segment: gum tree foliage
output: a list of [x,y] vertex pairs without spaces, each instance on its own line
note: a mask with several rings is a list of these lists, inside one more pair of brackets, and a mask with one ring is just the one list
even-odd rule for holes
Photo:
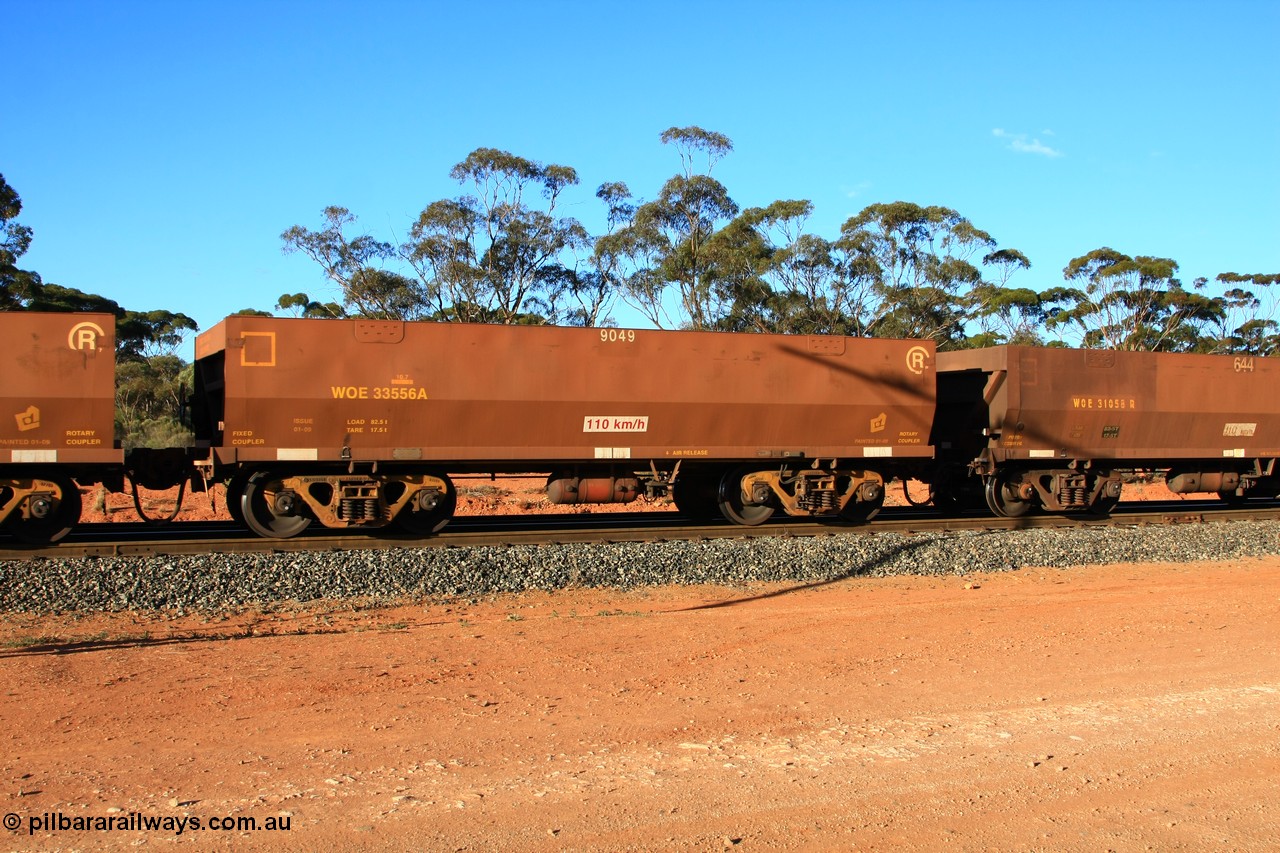
[[990,235],[952,209],[903,201],[870,205],[848,220],[834,240],[806,231],[813,205],[803,200],[783,200],[743,210],[711,172],[734,147],[726,135],[690,126],[668,128],[659,139],[678,153],[681,168],[650,201],[635,199],[624,182],[603,183],[595,194],[606,208],[606,229],[593,239],[576,220],[561,215],[565,191],[579,184],[577,173],[568,166],[547,165],[492,148],[477,148],[449,172],[467,191],[425,206],[400,246],[363,234],[346,208],[326,207],[318,232],[297,226],[283,233],[286,252],[302,252],[315,261],[342,293],[342,304],[315,302],[305,293],[281,295],[276,310],[306,317],[361,316],[490,322],[613,325],[610,312],[619,299],[631,305],[656,327],[933,338],[943,348],[1011,343],[1063,345],[1070,336],[1076,345],[1273,354],[1280,346],[1274,276],[1221,274],[1222,297],[1205,295],[1205,278],[1183,288],[1171,259],[1126,256],[1104,247],[1074,260],[1063,273],[1068,284],[1039,292],[1012,281],[1032,266],[1017,249],[1001,249]]
[[[949,208],[926,208],[902,202],[869,207],[847,224],[842,240],[831,242],[804,229],[813,207],[808,201],[790,200],[746,210],[713,236],[708,245],[719,290],[733,299],[717,328],[788,333],[904,336],[931,335],[949,347],[1039,341],[1035,330],[1044,313],[1039,295],[1030,289],[1009,287],[1011,277],[1031,264],[1017,249],[995,250],[995,241]],[[991,250],[981,257],[981,269],[969,260],[983,249]]]
[[[659,328],[682,326],[694,329],[715,328],[734,300],[730,286],[718,276],[725,264],[717,266],[716,249],[710,244],[720,227],[738,214],[739,208],[721,183],[709,175],[717,162],[734,149],[729,137],[693,126],[667,129],[660,136],[661,143],[675,146],[682,162],[682,172],[667,180],[654,200],[636,205],[626,225],[596,241],[596,258],[607,258],[623,299]],[[677,317],[671,317],[669,303],[678,305]]]
[[414,319],[421,315],[423,300],[421,294],[410,279],[382,269],[381,265],[395,256],[391,244],[377,240],[369,234],[348,235],[346,231],[358,221],[348,209],[340,206],[329,206],[322,211],[323,227],[315,232],[296,224],[281,234],[284,254],[301,253],[319,265],[330,283],[339,288],[345,308],[361,316],[380,319]]
[[181,418],[187,392],[193,385],[193,367],[174,354],[161,354],[142,359],[121,361],[116,366],[116,434],[125,450],[141,447],[159,448],[189,445],[194,437]]
[[[398,253],[414,271],[416,291],[432,318],[475,322],[520,323],[557,321],[565,296],[581,298],[591,284],[579,281],[575,271],[561,260],[568,254],[585,254],[591,242],[586,231],[575,219],[559,216],[556,208],[564,189],[578,183],[577,171],[565,165],[547,165],[492,148],[479,148],[451,170],[450,175],[472,193],[431,203],[422,211]],[[576,317],[580,321],[593,316],[590,296]]]
[[471,192],[430,203],[411,226],[407,241],[396,246],[355,230],[356,217],[346,208],[333,206],[322,211],[323,227],[315,231],[296,225],[281,234],[285,253],[300,252],[315,262],[342,294],[342,305],[314,301],[305,293],[281,295],[276,309],[305,317],[360,316],[392,319],[426,319],[499,323],[563,322],[589,324],[602,321],[613,292],[587,266],[590,238],[577,220],[559,215],[557,210],[563,190],[578,183],[577,173],[567,165],[547,165],[492,148],[479,148],[451,169],[450,175]]
[[1063,271],[1064,278],[1077,286],[1050,290],[1044,295],[1062,306],[1048,313],[1046,328],[1075,330],[1081,346],[1122,350],[1187,351],[1203,349],[1205,330],[1221,324],[1224,314],[1222,301],[1201,293],[1206,280],[1197,279],[1188,291],[1176,277],[1178,264],[1170,259],[1145,256],[1131,257],[1104,246],[1072,260]]
[[871,322],[877,302],[875,263],[871,256],[860,251],[850,251],[846,245],[813,234],[797,233],[783,246],[777,257],[775,298],[778,332],[867,336],[872,334]]
[[[1010,297],[1004,285],[985,282],[981,270],[972,260],[993,265],[1004,273],[1004,278],[1026,260],[1017,250],[996,251],[996,241],[954,210],[939,206],[923,207],[913,203],[900,201],[887,204],[873,204],[845,222],[834,246],[841,253],[843,270],[851,289],[868,294],[857,322],[864,333],[879,337],[932,338],[942,346],[964,346],[966,339],[965,325],[971,310],[980,305],[979,312],[999,318],[1004,311],[1006,325],[1018,326],[1013,316],[1029,309],[1027,297]],[[980,301],[985,287],[987,302]]]
[[813,208],[808,200],[779,200],[763,208],[748,208],[712,238],[711,247],[720,288],[731,298],[730,308],[716,326],[724,330],[803,334],[861,335],[859,319],[865,312],[865,289],[858,289],[859,280],[846,275],[845,267],[832,243],[804,230]]
[[193,387],[193,368],[174,353],[185,333],[199,331],[195,322],[185,315],[163,310],[140,312],[126,310],[117,314],[116,433],[124,448],[185,446],[191,443],[193,436],[184,419],[184,404],[187,392]]
[[[1266,356],[1280,354],[1280,326],[1277,322],[1277,311],[1280,307],[1280,274],[1242,274],[1228,272],[1217,275],[1216,280],[1226,288],[1223,298],[1224,318],[1221,335],[1215,346],[1216,351]],[[1244,289],[1249,284],[1256,290]]]
[[609,314],[621,294],[620,277],[621,256],[600,248],[602,244],[634,217],[635,209],[629,188],[623,182],[608,182],[597,188],[596,196],[606,207],[606,232],[599,238],[589,239],[587,246],[574,245],[575,263],[571,270],[566,270],[561,290],[565,306],[560,315],[566,325],[588,327],[616,325]]
[[793,208],[787,202],[776,202],[769,208],[750,208],[742,212],[711,236],[705,245],[716,306],[714,313],[714,328],[731,331],[773,331],[777,323],[777,309],[771,277],[779,262],[778,239],[772,225],[785,232],[788,224],[807,215],[810,209],[806,202],[797,202]]
[[296,317],[330,319],[344,318],[347,314],[341,305],[332,302],[323,303],[313,300],[305,293],[282,294],[277,301],[275,308],[279,311],[287,312]]
[[33,234],[29,227],[15,221],[22,211],[22,201],[16,190],[10,186],[0,173],[0,310],[17,310],[22,308],[25,299],[29,298],[31,291],[41,284],[39,274],[17,268],[18,259],[29,249]]
[[832,334],[858,336],[864,334],[859,320],[865,314],[863,303],[865,293],[857,288],[858,281],[845,276],[843,266],[831,242],[813,233],[787,234],[777,242],[767,280],[771,285],[766,304],[768,322],[761,325],[761,330],[797,334]]
[[968,339],[968,346],[979,347],[1003,344],[1036,345],[1043,343],[1039,331],[1045,322],[1047,307],[1041,294],[1029,288],[1008,286],[1012,276],[1031,267],[1029,259],[1017,249],[1004,249],[988,253],[982,260],[984,267],[995,271],[990,280],[983,280],[972,287],[966,300],[967,313],[977,332]]

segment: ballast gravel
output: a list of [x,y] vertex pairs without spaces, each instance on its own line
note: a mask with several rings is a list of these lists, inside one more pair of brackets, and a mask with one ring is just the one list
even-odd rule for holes
[[822,582],[846,578],[898,575],[957,575],[1032,567],[1063,568],[1111,563],[1219,561],[1280,554],[1280,522],[1234,522],[1178,526],[1085,528],[904,534],[889,533],[811,537],[698,540],[654,543],[568,544],[496,547],[404,549],[308,553],[46,559],[0,562],[0,611],[41,613],[82,611],[175,610],[208,612],[325,599],[362,599],[376,602],[408,598],[445,598],[579,587],[630,588],[671,584],[739,584],[751,582]]

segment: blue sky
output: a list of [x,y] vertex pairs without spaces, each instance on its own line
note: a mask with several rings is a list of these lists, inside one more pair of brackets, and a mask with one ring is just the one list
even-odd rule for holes
[[1280,273],[1280,4],[1271,0],[1087,3],[902,2],[440,3],[377,2],[89,2],[0,0],[7,68],[0,135],[0,171],[24,199],[21,221],[35,230],[34,244],[20,264],[53,282],[108,296],[128,308],[181,310],[206,328],[240,308],[271,310],[282,292],[336,298],[311,261],[282,254],[279,234],[294,223],[317,229],[324,205],[348,206],[379,239],[401,239],[422,207],[463,190],[447,176],[451,166],[482,145],[577,169],[582,183],[565,194],[566,211],[595,231],[603,225],[595,187],[619,179],[648,199],[681,167],[676,152],[657,140],[667,127],[696,125],[728,135],[736,148],[714,171],[742,207],[801,197],[816,205],[809,229],[828,237],[867,204],[899,200],[952,207],[1034,264],[1013,282],[1039,290],[1059,284],[1067,261],[1101,246],[1176,259],[1185,282],[1226,271]]

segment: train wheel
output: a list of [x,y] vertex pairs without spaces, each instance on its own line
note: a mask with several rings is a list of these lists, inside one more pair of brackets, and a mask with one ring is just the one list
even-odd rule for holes
[[277,493],[281,491],[281,477],[273,472],[256,472],[245,481],[239,502],[244,524],[254,533],[265,538],[289,538],[302,532],[310,523],[310,519],[304,516],[291,514],[293,509],[280,505],[288,501],[277,500]]
[[80,519],[82,503],[79,489],[71,478],[57,477],[48,479],[56,488],[58,494],[50,498],[35,498],[28,510],[28,518],[22,518],[20,514],[11,515],[5,523],[6,529],[21,541],[34,545],[45,545],[59,542],[67,536]]
[[691,474],[681,473],[671,488],[671,497],[678,511],[686,517],[694,520],[703,521],[714,519],[719,515],[718,497],[714,478],[704,474]]
[[998,474],[987,479],[985,487],[985,494],[987,505],[994,514],[1001,517],[1014,518],[1025,516],[1033,507],[1031,502],[1018,497],[1010,490],[1004,477]]
[[764,523],[773,515],[774,507],[763,504],[747,504],[742,493],[741,480],[752,469],[732,469],[722,477],[719,489],[718,502],[720,510],[724,517],[735,524],[746,526],[754,526]]
[[424,509],[417,500],[412,500],[395,516],[395,523],[403,530],[414,535],[427,536],[437,533],[445,527],[451,519],[456,507],[457,498],[455,489],[451,481],[442,476],[447,486],[445,494],[433,493],[436,497],[434,505]]

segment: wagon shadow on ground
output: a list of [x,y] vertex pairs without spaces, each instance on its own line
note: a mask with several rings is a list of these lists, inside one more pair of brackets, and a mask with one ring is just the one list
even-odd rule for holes
[[[454,624],[453,618],[386,622],[350,620],[350,614],[334,614],[334,624],[286,625],[282,621],[295,617],[272,617],[268,614],[230,629],[214,628],[206,631],[177,629],[174,633],[153,635],[145,629],[137,634],[98,635],[74,638],[39,636],[11,639],[0,646],[0,660],[76,654],[131,649],[291,637],[321,636],[371,632],[387,633],[438,625]],[[794,584],[767,592],[710,603],[656,611],[669,613],[690,612],[740,606],[831,586],[855,578],[872,576],[877,569],[891,564],[899,558],[937,543],[936,539],[923,537],[900,542],[874,558],[829,578]],[[1009,529],[977,531],[976,537],[1007,533]],[[316,618],[316,613],[307,613],[296,618]]]
[[[871,576],[876,569],[890,564],[896,559],[925,547],[937,544],[937,540],[922,539],[917,541],[905,541],[889,549],[875,558],[832,577],[798,584],[760,594],[741,597],[718,602],[674,609],[666,612],[689,612],[738,606],[768,600],[802,592],[815,590],[834,585],[854,578]],[[979,531],[974,535],[983,536],[1010,532],[1006,530]],[[910,572],[905,572],[901,575],[917,576]],[[1023,529],[1021,524],[1013,529]],[[956,576],[967,573],[962,571]]]
[[0,660],[88,653],[127,649],[140,649],[247,640],[255,640],[362,633],[390,633],[433,625],[451,624],[453,620],[432,620],[421,622],[399,622],[387,624],[348,624],[278,627],[277,623],[257,622],[239,629],[207,631],[184,631],[172,634],[152,636],[145,631],[137,635],[97,636],[74,638],[34,637],[9,641],[0,648]]

